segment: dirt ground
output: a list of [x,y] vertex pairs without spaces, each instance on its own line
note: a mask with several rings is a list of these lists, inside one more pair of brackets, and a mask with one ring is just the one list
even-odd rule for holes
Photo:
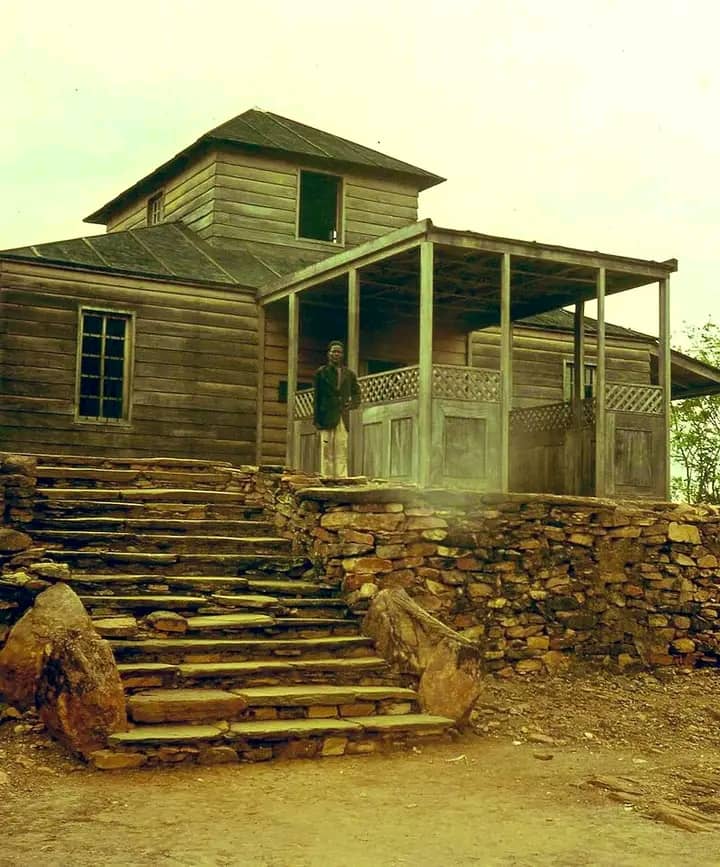
[[61,865],[152,865],[294,867],[363,867],[367,865],[479,865],[483,867],[616,867],[720,865],[720,673],[618,676],[594,670],[554,678],[486,682],[474,719],[474,727],[455,741],[388,755],[235,766],[179,767],[153,771],[93,772],[73,761],[26,720],[8,720],[0,725],[0,866]]

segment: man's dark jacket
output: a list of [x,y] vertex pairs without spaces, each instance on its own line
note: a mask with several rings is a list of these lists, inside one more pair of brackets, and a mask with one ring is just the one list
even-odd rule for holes
[[[357,408],[361,401],[361,392],[355,373],[347,367],[337,367],[327,364],[316,371],[314,382],[314,419],[315,425],[318,429],[327,430],[335,428],[342,418],[347,429],[349,429],[349,410]],[[338,371],[340,371],[339,384],[338,383]]]

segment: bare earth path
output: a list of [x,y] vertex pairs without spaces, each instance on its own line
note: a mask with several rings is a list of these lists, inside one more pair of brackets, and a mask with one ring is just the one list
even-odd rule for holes
[[[586,672],[579,676],[530,681],[491,682],[483,693],[475,723],[481,734],[466,734],[457,741],[393,755],[241,766],[183,767],[147,772],[94,773],[70,761],[40,733],[20,731],[17,720],[0,725],[0,866],[37,865],[154,865],[291,867],[389,865],[480,865],[484,867],[616,867],[720,865],[720,675],[708,671],[661,680],[643,675],[622,677]],[[694,827],[696,834],[675,825]]]

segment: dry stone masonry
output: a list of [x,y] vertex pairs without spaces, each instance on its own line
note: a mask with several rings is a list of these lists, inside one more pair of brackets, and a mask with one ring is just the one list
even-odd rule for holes
[[692,507],[682,504],[625,502],[546,495],[486,495],[431,491],[420,494],[414,488],[366,486],[327,487],[307,476],[284,476],[274,491],[277,528],[293,540],[334,580],[341,581],[349,603],[361,609],[383,588],[403,588],[417,603],[446,624],[482,644],[486,669],[504,676],[562,669],[574,658],[609,659],[621,667],[717,665],[720,654],[720,514],[715,507]]

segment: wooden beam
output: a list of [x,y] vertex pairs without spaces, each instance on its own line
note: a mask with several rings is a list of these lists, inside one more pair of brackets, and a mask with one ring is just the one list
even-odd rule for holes
[[263,307],[258,307],[258,355],[256,417],[256,452],[255,459],[257,466],[263,462],[263,439],[264,405],[264,380],[265,358],[265,311]]
[[357,372],[359,364],[360,312],[360,277],[358,269],[352,268],[348,271],[347,328],[347,364],[352,370]]
[[296,459],[294,444],[294,426],[295,396],[297,387],[298,369],[299,335],[299,296],[295,293],[288,295],[288,373],[287,396],[287,430],[286,463],[287,467],[293,467]]
[[605,342],[605,293],[606,275],[604,266],[597,270],[596,285],[597,310],[596,363],[596,426],[595,434],[596,438],[595,459],[595,496],[602,497],[607,495],[608,479],[608,472],[607,459],[608,454],[607,433],[608,429],[606,413],[606,375]]
[[434,251],[432,243],[425,241],[420,244],[420,311],[419,334],[419,382],[418,405],[418,482],[420,486],[429,486],[431,477],[432,439],[432,369],[433,329]]
[[660,279],[677,270],[677,261],[673,259],[666,262],[658,262],[557,246],[467,232],[431,227],[427,237],[437,245],[491,252],[498,254],[506,253],[526,259],[605,269],[613,272],[630,274],[646,278],[649,282]]
[[259,304],[266,305],[297,291],[303,291],[316,285],[347,273],[350,267],[360,268],[391,257],[415,247],[423,240],[432,224],[430,220],[426,219],[394,231],[352,249],[331,256],[260,288],[257,294]]
[[500,422],[501,444],[501,470],[500,477],[501,491],[505,492],[509,491],[510,469],[510,415],[512,403],[512,338],[511,313],[511,258],[508,252],[502,254],[501,267],[501,287],[500,310],[501,345],[500,360],[501,382],[501,418]]
[[671,367],[670,322],[670,281],[668,276],[659,282],[659,356],[658,360],[659,382],[663,390],[664,449],[664,497],[669,500],[671,494],[670,426],[671,420],[671,390],[672,386]]

